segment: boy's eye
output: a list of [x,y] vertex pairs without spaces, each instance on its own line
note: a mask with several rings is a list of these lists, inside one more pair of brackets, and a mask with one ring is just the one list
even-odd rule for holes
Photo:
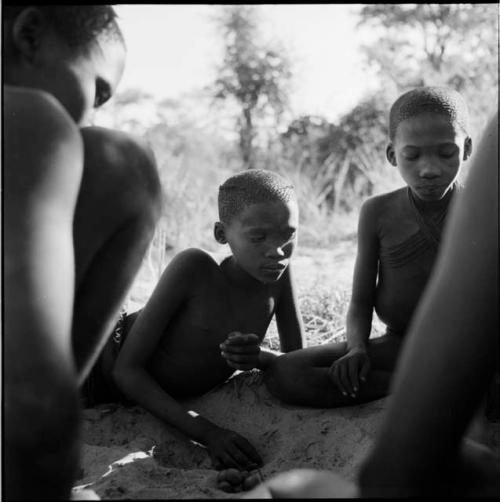
[[262,242],[264,241],[266,237],[265,234],[255,234],[250,237],[251,242]]
[[457,149],[454,147],[449,148],[442,149],[439,151],[439,155],[444,158],[449,158],[453,157],[456,153]]
[[95,97],[94,108],[97,108],[101,106],[110,99],[111,95],[111,90],[108,84],[99,78],[96,82],[96,90]]
[[418,158],[418,154],[416,153],[403,153],[403,157],[407,160],[416,160]]
[[418,150],[415,150],[417,149],[407,147],[402,150],[402,155],[404,159],[409,160],[414,160],[418,158],[419,154]]

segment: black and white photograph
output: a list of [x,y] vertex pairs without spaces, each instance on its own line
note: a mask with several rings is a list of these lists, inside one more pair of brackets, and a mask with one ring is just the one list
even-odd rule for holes
[[2,473],[0,480],[3,500],[131,500],[313,498],[500,498],[499,162],[498,143],[499,3],[367,4],[34,4],[2,3]]

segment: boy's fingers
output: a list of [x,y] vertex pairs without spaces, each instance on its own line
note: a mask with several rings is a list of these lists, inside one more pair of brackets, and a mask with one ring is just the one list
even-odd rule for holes
[[245,468],[251,461],[242,449],[236,444],[231,444],[228,448],[228,453],[234,460],[240,468]]
[[240,354],[244,355],[247,354],[251,355],[260,353],[260,347],[257,345],[245,345],[243,346],[237,345],[221,344],[220,347],[224,352],[235,354]]
[[219,457],[222,464],[223,464],[223,468],[233,468],[238,469],[239,467],[237,460],[226,450],[221,453]]
[[338,367],[339,366],[335,364],[330,367],[330,375],[333,381],[340,391],[341,391],[341,384],[339,380]]
[[341,378],[341,365],[337,364],[336,364],[334,368],[334,379],[337,386],[339,390],[343,395],[347,395],[343,382]]
[[262,460],[260,456],[253,446],[247,441],[241,437],[236,440],[237,445],[242,452],[245,456],[247,460],[245,466],[254,468],[260,466],[263,464]]
[[237,344],[259,344],[260,342],[259,338],[256,334],[250,333],[245,334],[241,333],[231,333],[226,340],[225,344],[226,343],[230,345]]
[[352,393],[352,389],[350,385],[346,364],[340,364],[339,367],[339,378],[342,383],[342,388],[344,396],[345,395],[349,395]]
[[351,387],[354,395],[356,395],[359,388],[358,373],[358,368],[357,364],[351,363],[349,366],[349,378]]
[[370,364],[368,360],[364,360],[366,361],[364,362],[360,372],[360,378],[362,381],[366,381],[370,368]]

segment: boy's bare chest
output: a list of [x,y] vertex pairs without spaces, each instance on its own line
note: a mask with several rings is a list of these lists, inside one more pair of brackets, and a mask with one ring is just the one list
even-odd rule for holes
[[253,292],[242,289],[232,289],[222,288],[218,290],[214,288],[210,291],[201,291],[199,295],[194,295],[185,303],[182,314],[184,321],[189,323],[193,329],[221,333],[225,334],[223,338],[233,331],[239,331],[245,333],[253,333],[264,336],[275,310],[276,299],[272,292]]

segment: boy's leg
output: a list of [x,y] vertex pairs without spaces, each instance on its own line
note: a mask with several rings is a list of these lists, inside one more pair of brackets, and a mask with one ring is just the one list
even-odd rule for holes
[[[3,414],[5,428],[3,437],[2,478],[5,500],[29,499],[34,500],[42,500],[67,499],[78,471],[80,455],[79,426],[79,402],[72,362],[61,357],[59,361],[54,361],[54,355],[59,353],[50,339],[31,341],[28,346],[24,340],[6,340],[5,351],[4,409]],[[38,350],[28,353],[38,345]]]
[[117,319],[120,308],[142,262],[143,257],[153,236],[161,205],[161,189],[154,159],[150,151],[136,139],[127,134],[98,127],[82,128],[85,151],[84,173],[74,221],[74,231],[76,274],[76,288],[72,338],[79,383],[83,383],[112,329]]
[[328,371],[333,362],[346,354],[346,342],[332,343],[318,346],[310,347],[285,354],[276,359],[270,368],[265,372],[264,379],[268,390],[276,397],[287,403],[303,406],[326,407],[348,406],[370,401],[381,398],[387,395],[401,344],[401,338],[393,335],[386,335],[368,341],[368,354],[370,358],[371,368],[366,381],[362,383],[356,397],[344,396],[328,375]]
[[[2,468],[1,483],[5,500],[27,499],[36,500],[68,499],[79,464],[79,404],[70,337],[74,287],[74,272],[72,223],[83,163],[83,156],[79,134],[72,122],[53,107],[51,101],[32,102],[30,97],[8,97],[5,103],[9,110],[2,125],[5,142],[3,161],[5,181],[3,227],[5,231],[3,281],[5,292],[3,315],[3,355]],[[28,100],[20,106],[18,100]]]

